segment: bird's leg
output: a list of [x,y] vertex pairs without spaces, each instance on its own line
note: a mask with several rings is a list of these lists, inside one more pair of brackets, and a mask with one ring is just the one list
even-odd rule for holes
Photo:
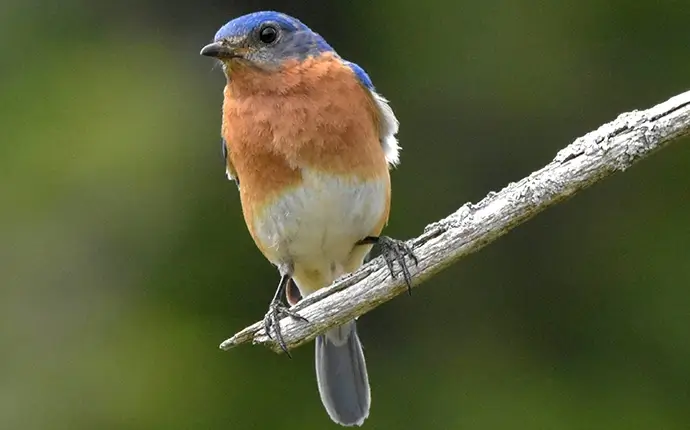
[[281,299],[285,292],[287,285],[291,279],[291,274],[283,273],[273,298],[269,305],[269,309],[265,316],[263,321],[266,334],[269,338],[273,339],[271,332],[272,327],[275,333],[275,340],[288,357],[291,357],[283,338],[280,326],[280,320],[287,316],[306,322],[309,321],[290,309],[282,303]]
[[357,245],[363,245],[378,244],[381,248],[382,255],[393,278],[397,277],[393,263],[397,262],[401,269],[402,274],[408,289],[408,294],[411,294],[411,275],[404,257],[408,256],[414,263],[416,267],[418,260],[411,247],[402,241],[385,236],[368,236],[357,242]]

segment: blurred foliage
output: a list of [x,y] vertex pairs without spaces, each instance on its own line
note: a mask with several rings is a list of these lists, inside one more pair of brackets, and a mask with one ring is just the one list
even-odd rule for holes
[[[227,19],[256,9],[277,8],[300,17],[348,58],[365,67],[401,119],[402,166],[393,172],[394,202],[388,234],[403,238],[414,236],[427,224],[542,166],[563,146],[621,112],[650,106],[688,88],[690,7],[684,1],[429,1],[325,2],[200,1],[178,4],[154,0],[106,3],[79,1],[12,0],[0,4],[1,50],[0,132],[4,136],[0,154],[0,277],[1,287],[0,429],[155,429],[334,428],[321,406],[313,374],[312,347],[298,348],[292,361],[259,348],[244,347],[226,354],[216,348],[221,339],[263,316],[278,276],[255,248],[243,224],[236,188],[225,180],[218,150],[222,73],[197,52]],[[402,297],[361,318],[360,331],[367,353],[374,405],[366,428],[429,429],[682,429],[690,422],[690,293],[690,226],[690,146],[686,141],[550,210],[493,245],[434,278],[410,298]]]

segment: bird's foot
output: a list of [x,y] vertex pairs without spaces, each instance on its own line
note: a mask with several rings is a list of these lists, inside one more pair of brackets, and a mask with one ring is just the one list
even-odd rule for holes
[[280,325],[280,320],[283,318],[288,317],[305,322],[309,321],[304,317],[291,310],[280,301],[280,299],[276,300],[275,299],[269,304],[269,309],[263,320],[265,333],[270,339],[274,339],[274,338],[271,334],[271,327],[273,329],[275,336],[275,340],[288,357],[292,358],[283,337]]
[[408,294],[411,295],[412,279],[405,257],[409,257],[416,266],[418,265],[418,259],[415,255],[412,248],[402,241],[385,236],[368,236],[358,242],[359,245],[378,244],[381,248],[381,253],[392,277],[397,279],[397,274],[394,268],[394,262],[397,262],[400,267],[402,274],[408,289]]

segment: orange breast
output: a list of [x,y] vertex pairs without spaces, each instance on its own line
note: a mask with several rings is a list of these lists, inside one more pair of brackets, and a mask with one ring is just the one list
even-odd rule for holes
[[299,186],[302,181],[301,168],[366,179],[388,175],[388,168],[378,134],[378,113],[368,90],[361,85],[351,70],[329,53],[319,57],[291,63],[276,71],[268,72],[240,64],[233,64],[231,77],[224,93],[222,134],[228,144],[229,160],[241,183],[241,198],[245,220],[257,244],[262,248],[254,234],[252,225],[256,216],[260,216],[263,207],[289,188]]

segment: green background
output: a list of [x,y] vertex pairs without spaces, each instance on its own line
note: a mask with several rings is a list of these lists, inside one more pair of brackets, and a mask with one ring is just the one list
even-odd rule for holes
[[[218,144],[223,73],[198,51],[228,19],[257,9],[277,8],[301,18],[348,59],[363,65],[401,120],[402,165],[393,172],[393,208],[387,234],[404,239],[420,234],[425,225],[543,166],[566,144],[624,111],[647,108],[690,87],[690,4],[685,1],[425,1],[393,0],[334,2],[201,1],[176,4],[159,0],[112,2],[12,0],[0,3],[0,345],[0,429],[334,429],[320,403],[313,371],[313,346],[298,348],[292,361],[255,346],[220,352],[218,342],[263,316],[278,279],[276,270],[260,255],[244,228],[236,187],[225,179]],[[481,252],[463,260],[426,283],[411,297],[401,296],[360,319],[360,332],[367,354],[373,400],[368,429],[686,429],[690,423],[690,293],[690,146],[686,138],[638,165],[545,212]]]

